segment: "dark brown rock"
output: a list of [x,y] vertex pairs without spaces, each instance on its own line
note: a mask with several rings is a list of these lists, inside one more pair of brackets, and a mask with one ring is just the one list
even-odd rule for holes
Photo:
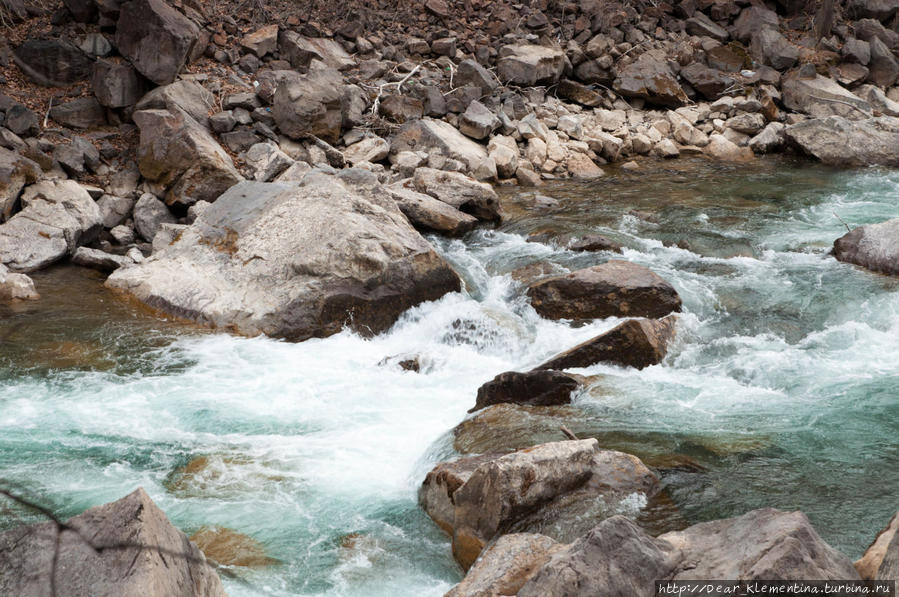
[[455,506],[453,495],[471,476],[474,471],[481,465],[497,458],[502,454],[494,453],[461,458],[453,461],[438,463],[426,476],[418,492],[418,501],[423,510],[433,519],[441,529],[451,536],[453,532],[454,522],[454,510]]
[[600,235],[589,235],[571,243],[568,248],[573,251],[585,252],[608,251],[620,253],[622,248],[621,244]]
[[667,107],[677,107],[683,105],[689,100],[666,63],[655,59],[644,54],[639,59],[620,70],[614,84],[615,90],[627,97],[634,97],[643,99],[651,104]]
[[675,334],[676,317],[667,317],[661,320],[645,319],[629,320],[602,334],[554,357],[536,368],[536,370],[554,369],[558,370],[588,367],[601,362],[633,367],[640,369],[660,363],[667,354],[668,344]]
[[478,389],[476,403],[468,412],[474,412],[494,404],[509,403],[537,406],[548,406],[571,403],[571,393],[575,391],[583,384],[583,377],[543,369],[529,372],[509,372],[501,373],[492,380],[484,384]]
[[76,99],[51,108],[49,114],[52,119],[61,125],[74,128],[92,128],[106,124],[105,111],[95,97],[85,97]]
[[700,63],[694,63],[681,69],[680,75],[704,97],[709,100],[716,100],[727,89],[734,85],[735,79],[719,70],[708,67]]
[[101,105],[111,108],[121,108],[135,105],[145,93],[147,85],[146,81],[129,63],[117,63],[105,60],[98,60],[93,66],[92,85],[94,93]]
[[45,40],[29,39],[15,49],[13,53],[15,62],[29,78],[38,84],[48,86],[65,86],[87,79],[91,73],[93,60],[78,48],[65,40]]
[[546,279],[531,286],[527,292],[535,309],[542,316],[553,319],[588,319],[613,316],[626,317],[645,317],[658,318],[681,309],[680,297],[671,285],[647,268],[624,261],[613,260],[604,264],[576,271],[567,275]]
[[589,107],[597,107],[602,105],[603,99],[602,95],[598,92],[583,84],[569,79],[564,79],[558,84],[557,91],[559,96],[579,104]]
[[300,139],[316,136],[330,143],[336,143],[340,135],[343,117],[342,106],[344,85],[342,77],[337,71],[330,69],[320,69],[303,76],[295,74],[280,81],[274,96],[272,114],[281,132],[294,139]]

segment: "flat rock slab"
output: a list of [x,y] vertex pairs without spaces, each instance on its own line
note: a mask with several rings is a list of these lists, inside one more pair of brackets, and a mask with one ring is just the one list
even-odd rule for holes
[[882,223],[859,226],[835,241],[834,246],[834,256],[841,261],[861,266],[873,271],[893,275],[899,275],[899,217]]
[[[50,577],[55,544],[59,541],[56,581],[59,595],[69,597],[135,597],[189,595],[193,597],[227,597],[219,577],[200,551],[184,534],[172,525],[164,514],[141,488],[120,500],[90,509],[66,522],[79,533],[68,530],[59,533],[53,522],[21,527],[0,534],[0,594],[21,597],[42,597],[50,594]],[[102,551],[93,550],[82,537],[88,538],[95,547],[110,546]]]
[[347,326],[367,335],[388,329],[406,308],[460,289],[459,277],[410,224],[372,173],[348,168],[335,176],[313,170],[296,184],[244,182],[231,188],[197,217],[196,221],[170,244],[139,265],[116,271],[107,281],[108,286],[128,292],[154,308],[215,327],[250,335],[261,333],[296,341],[335,334]]
[[545,279],[531,286],[527,292],[532,305],[541,316],[551,319],[590,319],[614,316],[625,317],[644,317],[657,318],[681,310],[681,301],[675,289],[667,282],[649,269],[639,265],[619,260],[612,260],[607,263],[576,271],[566,275]]

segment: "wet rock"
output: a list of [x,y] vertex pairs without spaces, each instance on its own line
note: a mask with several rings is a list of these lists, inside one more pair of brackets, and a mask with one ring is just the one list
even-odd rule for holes
[[799,59],[799,50],[782,36],[775,28],[764,27],[753,33],[750,48],[752,56],[760,63],[770,66],[776,70],[785,70],[795,65]]
[[414,229],[370,172],[350,169],[335,175],[312,171],[294,185],[246,182],[234,186],[203,212],[175,243],[137,266],[115,272],[106,284],[130,293],[151,306],[209,325],[251,335],[262,333],[295,341],[335,334],[348,324],[363,333],[376,333],[389,327],[406,308],[461,288],[458,276]]
[[399,208],[415,228],[423,232],[437,232],[452,236],[461,236],[473,229],[479,221],[474,216],[467,214],[444,202],[409,188],[404,181],[387,187],[388,192]]
[[78,247],[72,257],[72,263],[82,266],[103,271],[113,271],[117,269],[135,263],[132,259],[126,256],[118,255],[110,253],[97,249],[85,247]]
[[667,64],[644,53],[639,59],[620,70],[614,84],[615,90],[625,96],[643,99],[650,104],[667,107],[677,107],[685,104],[689,100]]
[[12,270],[23,272],[35,271],[53,263],[68,254],[72,254],[79,245],[92,241],[100,231],[102,224],[100,213],[96,203],[84,189],[73,180],[45,181],[30,186],[23,192],[22,201],[23,209],[0,227],[0,263],[4,263]]
[[[0,262],[0,301],[36,300],[41,298],[35,289],[33,281],[27,275],[18,273],[12,273]],[[0,556],[0,561],[2,561],[2,556]]]
[[134,113],[133,118],[140,130],[140,144],[137,152],[140,171],[144,178],[166,188],[165,198],[167,203],[188,206],[199,200],[214,201],[219,195],[242,179],[229,156],[208,132],[184,111],[145,110]]
[[203,527],[190,537],[190,541],[196,545],[203,553],[207,559],[221,566],[231,566],[257,568],[271,566],[281,562],[277,559],[267,556],[263,545],[253,538],[224,527]]
[[158,199],[150,193],[144,193],[134,205],[133,213],[133,217],[136,230],[145,241],[151,242],[163,224],[168,222],[172,223],[176,222],[176,218],[171,213],[163,202]]
[[507,84],[522,86],[546,85],[558,82],[563,74],[567,60],[564,52],[560,49],[528,44],[502,46],[497,61],[497,72],[500,80]]
[[[55,565],[58,586],[65,587],[65,594],[74,597],[96,597],[100,596],[139,597],[150,595],[192,595],[196,597],[227,597],[222,585],[212,566],[208,566],[202,553],[182,532],[176,529],[142,489],[138,489],[120,500],[90,509],[68,521],[70,527],[78,530],[78,534],[70,530],[59,531],[53,522],[22,527],[0,534],[0,592],[9,595],[43,595],[49,585],[48,576]],[[152,546],[155,550],[136,547],[96,550],[87,545],[82,537],[87,537],[93,546],[138,545]],[[171,557],[169,553],[185,553],[187,558]],[[58,558],[53,556],[57,544]]]
[[120,108],[135,105],[145,93],[145,81],[131,65],[126,63],[117,63],[106,60],[99,60],[94,64],[92,78],[92,86],[95,96],[101,105],[111,108]]
[[509,372],[501,373],[492,380],[484,384],[478,389],[476,403],[468,412],[474,412],[494,404],[511,403],[535,406],[550,406],[570,403],[572,393],[579,389],[584,381],[582,377],[554,371],[537,371],[527,372]]
[[47,40],[29,39],[14,50],[13,56],[16,63],[27,77],[38,84],[46,86],[65,86],[87,79],[91,73],[93,60],[73,44],[64,40]]
[[145,95],[136,103],[135,110],[148,110],[153,109],[168,110],[172,112],[182,111],[188,114],[198,123],[205,126],[209,123],[207,115],[211,107],[215,106],[215,96],[198,82],[190,80],[181,80],[176,82],[156,88]]
[[486,138],[492,134],[500,125],[500,121],[495,114],[478,101],[473,101],[469,105],[465,112],[459,117],[459,130],[464,134],[474,139],[479,140]]
[[277,24],[272,24],[244,36],[241,40],[240,44],[243,49],[252,53],[258,57],[261,58],[276,51],[278,46],[278,42],[279,28]]
[[498,197],[489,184],[478,182],[458,172],[447,172],[430,168],[419,168],[414,172],[413,181],[416,190],[431,196],[461,211],[472,215],[481,220],[497,222],[501,220],[502,216],[501,208]]
[[119,20],[116,26],[116,46],[120,53],[144,76],[158,85],[166,85],[173,82],[180,71],[187,62],[199,39],[199,29],[197,25],[163,0],[132,0],[121,5]]
[[607,251],[620,253],[622,248],[621,244],[600,235],[589,235],[571,243],[568,248],[573,251],[584,252]]
[[310,72],[307,76],[296,75],[284,79],[280,82],[274,95],[272,114],[281,132],[294,139],[300,139],[316,136],[330,143],[336,143],[340,136],[342,121],[342,102],[344,86],[342,78],[338,72],[331,69],[323,69]]
[[899,218],[880,223],[861,226],[857,227],[835,241],[833,252],[835,257],[841,261],[861,266],[872,271],[893,275],[899,275]]
[[545,508],[551,512],[555,501],[574,491],[584,490],[579,498],[586,500],[625,493],[653,491],[657,478],[635,457],[617,452],[599,450],[595,439],[542,444],[503,456],[479,466],[464,484],[452,494],[454,504],[453,555],[464,569],[468,569],[489,541],[505,532],[523,517]]
[[419,504],[438,526],[449,535],[453,534],[455,515],[455,506],[453,495],[471,476],[480,465],[494,460],[501,455],[497,453],[468,457],[438,464],[427,474],[418,492],[418,500]]
[[860,559],[855,562],[854,566],[862,579],[871,580],[899,581],[899,511],[891,519],[885,528],[881,530]]
[[832,115],[842,116],[850,119],[869,118],[872,114],[872,108],[868,103],[850,92],[831,79],[817,75],[811,79],[806,79],[796,76],[792,76],[785,78],[782,85],[783,103],[787,108],[805,113],[816,118],[822,118]]
[[42,173],[38,164],[10,150],[0,148],[0,221],[6,220],[11,216],[19,196],[25,185],[36,182]]
[[533,306],[541,316],[552,319],[589,319],[613,316],[626,317],[661,317],[681,308],[680,298],[672,286],[650,270],[642,266],[619,260],[613,260],[604,264],[576,271],[566,275],[547,279],[532,285],[527,292]]
[[805,152],[826,164],[845,167],[874,165],[899,166],[899,120],[889,117],[874,118],[866,120],[850,120],[835,115],[826,118],[810,119],[786,127],[787,138]]
[[106,124],[105,111],[95,97],[86,97],[73,100],[60,105],[54,106],[50,109],[49,114],[52,119],[63,126],[82,129],[102,126]]
[[641,369],[661,362],[667,354],[668,344],[674,338],[676,321],[676,317],[667,317],[660,320],[650,319],[637,319],[629,320],[602,334],[556,356],[539,366],[535,370],[582,368],[602,362]]
[[555,554],[563,550],[565,546],[544,535],[529,533],[515,533],[502,536],[488,546],[479,556],[462,581],[447,593],[444,597],[498,597],[517,594],[520,588]]

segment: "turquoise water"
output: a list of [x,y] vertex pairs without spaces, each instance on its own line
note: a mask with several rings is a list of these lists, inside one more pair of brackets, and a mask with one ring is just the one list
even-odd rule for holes
[[[348,333],[295,345],[261,338],[237,338],[160,320],[108,294],[93,273],[64,267],[34,276],[43,301],[0,309],[0,479],[69,516],[143,486],[179,527],[190,533],[204,525],[222,525],[253,537],[283,564],[225,579],[231,597],[306,595],[441,595],[462,576],[450,556],[449,541],[416,506],[414,492],[431,465],[453,454],[451,429],[465,417],[480,384],[504,370],[523,369],[615,325],[614,319],[579,327],[539,319],[508,272],[543,259],[568,269],[600,263],[613,255],[572,253],[561,242],[527,243],[527,233],[550,230],[557,238],[598,232],[625,244],[624,258],[649,266],[674,284],[685,302],[677,340],[664,364],[639,371],[597,366],[581,372],[603,376],[576,401],[584,428],[606,445],[643,454],[677,454],[703,466],[662,469],[662,478],[681,519],[689,524],[768,506],[806,511],[823,538],[855,559],[896,510],[899,475],[899,281],[838,263],[826,254],[845,226],[878,221],[899,215],[899,174],[877,170],[834,172],[802,162],[764,162],[740,169],[701,162],[677,162],[639,174],[621,172],[594,183],[546,185],[538,192],[559,202],[550,208],[530,192],[503,191],[510,218],[498,231],[476,231],[463,240],[432,240],[465,278],[467,290],[410,310],[391,331],[367,341]],[[387,356],[417,354],[423,365],[421,374],[378,364]],[[0,515],[0,530],[36,519],[13,507]],[[200,456],[207,466],[183,479],[177,471]]]

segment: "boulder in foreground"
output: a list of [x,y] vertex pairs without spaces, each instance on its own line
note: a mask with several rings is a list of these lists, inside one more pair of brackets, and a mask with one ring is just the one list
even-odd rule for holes
[[229,189],[170,244],[142,264],[114,272],[106,285],[128,292],[145,303],[173,315],[249,335],[262,333],[295,341],[335,334],[346,326],[363,333],[377,333],[388,328],[408,308],[461,288],[458,276],[410,224],[372,173],[349,168],[336,176],[313,170],[295,185],[243,182]]
[[861,577],[867,580],[890,580],[899,582],[899,511],[891,519],[885,528],[880,531],[873,542],[859,560],[855,562],[855,567]]
[[891,117],[881,117],[862,120],[851,120],[838,116],[832,116],[825,118],[811,119],[786,127],[787,138],[805,152],[827,165],[853,167],[874,165],[899,166],[899,119]]
[[859,226],[835,241],[833,251],[836,258],[841,261],[861,266],[873,271],[893,275],[899,275],[899,217],[882,223]]
[[[156,506],[142,488],[115,502],[89,509],[66,523],[79,531],[63,530],[59,536],[59,554],[56,569],[56,584],[60,597],[138,597],[161,596],[227,597],[220,580],[199,549],[180,531],[171,524],[163,512]],[[50,594],[50,574],[58,530],[54,523],[43,523],[14,529],[0,534],[0,594],[21,597],[40,597]],[[93,550],[79,535],[89,538],[94,547],[111,546],[101,550]]]

